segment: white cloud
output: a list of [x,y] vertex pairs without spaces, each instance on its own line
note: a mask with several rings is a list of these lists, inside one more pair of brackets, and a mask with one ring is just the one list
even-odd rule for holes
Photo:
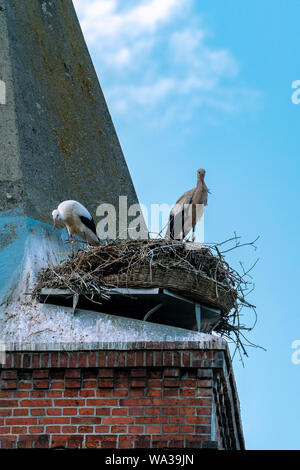
[[[209,44],[207,33],[197,17],[193,8],[195,0],[110,0],[74,0],[84,34],[101,72],[101,81],[110,106],[121,115],[140,110],[143,114],[167,104],[167,100],[172,99],[171,108],[183,109],[181,115],[192,117],[196,102],[198,107],[205,106],[213,108],[218,107],[225,112],[232,112],[238,109],[239,98],[247,92],[239,90],[234,81],[239,73],[239,64],[227,48],[216,48]],[[220,90],[224,91],[222,101],[218,98]],[[242,107],[246,100],[241,99]]]

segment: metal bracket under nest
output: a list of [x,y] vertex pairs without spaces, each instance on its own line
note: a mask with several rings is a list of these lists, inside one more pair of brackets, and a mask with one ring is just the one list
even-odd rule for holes
[[[119,315],[133,318],[145,321],[149,321],[161,324],[167,324],[182,328],[195,330],[199,332],[211,333],[221,319],[221,311],[207,306],[202,305],[192,300],[165,289],[160,288],[142,289],[114,288],[105,292],[109,295],[109,299],[103,303],[103,310],[97,310],[105,313]],[[75,313],[81,296],[69,290],[55,289],[48,289],[44,288],[41,292],[40,297],[40,301],[58,305],[62,300],[67,301],[72,298],[72,312]],[[115,306],[113,311],[104,309],[112,304]],[[154,305],[145,314],[145,306],[150,305]],[[123,311],[127,302],[130,304],[125,313]],[[141,314],[137,317],[140,308]],[[86,307],[91,311],[93,308]]]

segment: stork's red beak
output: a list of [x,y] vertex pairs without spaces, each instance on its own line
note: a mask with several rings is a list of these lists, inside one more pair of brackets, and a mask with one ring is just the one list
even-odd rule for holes
[[57,218],[53,217],[53,223],[54,229],[56,226],[56,219]]

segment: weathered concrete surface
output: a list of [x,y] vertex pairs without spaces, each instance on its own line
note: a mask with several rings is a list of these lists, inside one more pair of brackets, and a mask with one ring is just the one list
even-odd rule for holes
[[0,105],[0,211],[12,209],[23,205],[23,215],[48,223],[51,212],[63,199],[76,199],[85,204],[94,215],[97,206],[102,202],[117,204],[119,195],[127,195],[129,204],[137,203],[137,198],[123,154],[74,10],[71,0],[0,0],[0,79],[6,83],[7,100],[5,105]]

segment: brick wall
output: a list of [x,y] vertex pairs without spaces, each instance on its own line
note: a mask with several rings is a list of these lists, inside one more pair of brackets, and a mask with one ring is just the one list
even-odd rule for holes
[[159,448],[201,448],[205,447],[232,448],[244,447],[239,420],[238,404],[234,385],[228,381],[226,351],[197,349],[194,343],[138,343],[127,350],[101,350],[74,352],[11,352],[6,354],[6,364],[1,368],[0,397],[0,448]]

